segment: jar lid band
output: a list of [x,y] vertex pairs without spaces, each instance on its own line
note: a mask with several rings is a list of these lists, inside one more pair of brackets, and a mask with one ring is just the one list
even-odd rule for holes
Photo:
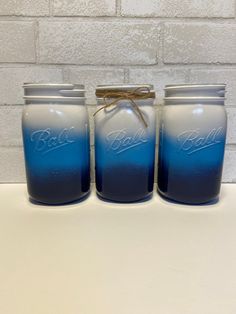
[[[144,97],[142,98],[155,98],[155,92],[153,89],[153,85],[147,84],[138,84],[134,85],[128,84],[129,85],[122,84],[124,85],[101,85],[97,86],[96,91],[96,96],[99,98],[105,98],[103,97],[110,98],[114,98],[112,99],[120,98],[122,93],[124,94],[127,93],[131,93],[134,99],[141,99],[143,95]],[[138,90],[138,93],[135,92]]]

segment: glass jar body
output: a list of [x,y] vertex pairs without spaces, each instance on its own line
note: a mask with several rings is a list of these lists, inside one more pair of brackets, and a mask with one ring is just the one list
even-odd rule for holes
[[[148,99],[144,100],[135,100],[147,124],[146,128],[139,116],[128,100],[119,101],[118,105],[114,107],[100,110],[95,116],[95,155],[96,185],[97,193],[103,198],[118,202],[132,202],[141,200],[147,198],[152,194],[154,178],[155,149],[156,133],[156,122],[155,109],[153,106],[153,99]],[[103,99],[98,100],[98,110],[103,104]]]
[[90,157],[89,134],[89,126],[87,110],[84,104],[57,102],[56,101],[50,102],[46,100],[34,103],[29,100],[24,107],[22,118],[22,128],[24,148],[27,182],[30,198],[36,201],[48,204],[60,204],[74,201],[83,197],[89,192],[90,186]]
[[225,147],[227,123],[227,118],[224,106],[224,100],[216,102],[211,102],[197,101],[191,102],[179,100],[176,104],[169,100],[163,108],[160,126],[158,169],[158,191],[165,197],[174,201],[191,204],[199,204],[217,200],[220,190]]

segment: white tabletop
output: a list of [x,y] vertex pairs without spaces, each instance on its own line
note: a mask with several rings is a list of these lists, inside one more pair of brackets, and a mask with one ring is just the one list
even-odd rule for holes
[[0,314],[232,314],[236,314],[236,185],[223,185],[221,198],[218,204],[206,206],[188,206],[171,204],[163,200],[155,193],[153,199],[143,203],[124,205],[112,204],[98,200],[94,193],[84,202],[65,206],[53,207],[34,205],[27,200],[26,185],[0,185]]

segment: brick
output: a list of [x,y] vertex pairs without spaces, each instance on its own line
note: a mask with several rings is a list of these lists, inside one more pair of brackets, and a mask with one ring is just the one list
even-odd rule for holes
[[124,82],[124,70],[122,69],[106,69],[102,68],[96,69],[86,68],[88,69],[82,68],[70,68],[65,70],[65,77],[66,81],[71,82],[80,82],[84,84],[85,84],[86,92],[87,104],[96,104],[95,90],[97,85],[106,84],[120,84]]
[[49,15],[49,0],[39,0],[41,1],[35,0],[5,0],[0,0],[0,15],[12,15],[33,16],[40,16]]
[[25,173],[24,162],[23,151],[22,147],[10,147],[8,148],[4,147],[0,147],[0,182],[4,183],[25,182]]
[[35,53],[34,22],[26,22],[4,21],[0,21],[0,37],[1,41],[0,58],[0,62],[35,62]]
[[98,0],[54,0],[53,11],[55,16],[108,16],[115,15],[116,13],[116,1],[114,0],[102,0],[104,1]]
[[147,0],[143,1],[135,0],[121,0],[121,14],[125,16],[135,16],[172,17],[234,17],[234,0],[228,0],[224,1],[222,0],[158,0],[160,1],[152,0]]
[[236,123],[236,108],[227,108],[228,123],[227,138],[227,143],[232,144],[236,144],[236,127],[235,129]]
[[143,69],[130,69],[129,72],[129,81],[130,83],[139,84],[147,83],[148,84],[153,84],[155,88],[156,92],[157,102],[159,103],[163,103],[164,89],[165,85],[170,84],[177,84],[186,83],[187,81],[187,70],[180,70],[172,69],[166,70],[142,68]]
[[18,146],[22,145],[21,126],[21,116],[23,107],[21,106],[0,106],[0,145],[7,146]]
[[192,69],[190,72],[190,83],[223,83],[227,84],[226,89],[227,90],[226,97],[226,104],[229,105],[236,105],[236,68],[234,69],[218,69],[214,70],[196,69]]
[[1,84],[0,93],[0,104],[23,104],[23,90],[22,86],[23,82],[59,82],[57,83],[63,82],[63,74],[61,69],[57,68],[48,68],[37,66],[31,66],[29,67],[16,67],[0,68],[0,86]]
[[88,64],[94,65],[95,64],[112,64],[116,65],[123,64],[155,64],[157,61],[157,53],[159,42],[159,29],[158,24],[153,23],[135,22],[125,22],[121,23],[117,22],[97,22],[41,22],[39,26],[40,62],[47,63]]
[[225,156],[223,174],[223,182],[232,182],[236,183],[236,151],[235,147],[232,151],[232,149],[226,149]]
[[183,24],[177,23],[170,23],[165,26],[164,37],[164,63],[181,63],[185,64],[194,63],[236,63],[236,25],[230,24],[225,24],[189,23]]

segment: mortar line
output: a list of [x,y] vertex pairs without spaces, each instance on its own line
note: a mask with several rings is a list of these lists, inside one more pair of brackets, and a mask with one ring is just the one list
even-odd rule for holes
[[121,14],[121,0],[116,0],[116,17],[119,16],[120,18]]
[[39,68],[54,69],[60,68],[66,70],[67,68],[72,69],[76,69],[101,70],[121,70],[126,68],[130,69],[134,69],[157,70],[163,71],[176,70],[188,70],[192,71],[196,70],[215,71],[236,71],[236,63],[214,64],[201,63],[197,64],[150,64],[152,65],[146,64],[128,64],[124,65],[120,64],[78,64],[56,63],[46,63],[22,62],[0,62],[0,69],[28,68],[41,67]]
[[[126,16],[117,15],[111,16],[102,15],[100,16],[81,16],[77,15],[73,16],[66,15],[62,16],[46,15],[29,15],[25,16],[11,15],[0,16],[0,21],[22,21],[29,22],[36,18],[49,22],[58,21],[64,20],[68,22],[74,22],[85,21],[92,22],[90,21],[99,22],[120,22],[118,21],[133,22],[154,23],[154,24],[162,22],[171,23],[187,23],[185,24],[197,22],[196,24],[200,23],[205,24],[235,24],[235,17],[224,18],[214,17],[209,18],[197,17],[158,17]],[[118,3],[121,0],[117,0]]]
[[54,11],[53,13],[54,9],[54,0],[49,0],[49,16],[52,17],[53,17]]

